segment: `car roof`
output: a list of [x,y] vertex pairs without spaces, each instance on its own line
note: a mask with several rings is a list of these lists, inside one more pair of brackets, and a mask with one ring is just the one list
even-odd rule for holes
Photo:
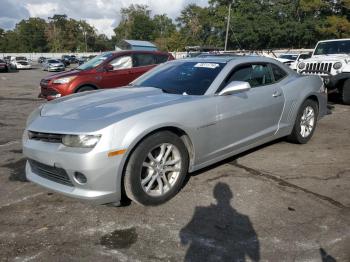
[[141,50],[119,50],[117,51],[111,51],[105,52],[102,54],[106,54],[110,53],[114,55],[133,54],[141,53],[158,54],[164,54],[169,55],[169,53],[167,52],[159,51]]
[[319,41],[318,43],[328,42],[341,41],[350,41],[350,38],[344,38],[342,39],[337,39],[323,40]]
[[[275,62],[276,60],[272,58],[261,56],[254,56],[246,55],[242,56],[236,55],[238,56],[218,56],[202,57],[198,57],[182,59],[181,61],[196,62],[201,62],[206,63],[204,62],[219,63],[227,63],[233,61],[238,61],[239,63],[250,62]],[[179,61],[181,60],[176,60]]]

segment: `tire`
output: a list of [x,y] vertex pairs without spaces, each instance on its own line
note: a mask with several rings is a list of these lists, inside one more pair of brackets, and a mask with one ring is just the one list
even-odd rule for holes
[[[127,164],[124,174],[124,187],[127,197],[139,204],[149,206],[159,205],[167,201],[177,194],[180,189],[187,174],[189,160],[187,148],[179,137],[173,133],[168,131],[162,131],[145,138],[136,148],[132,153]],[[167,166],[163,163],[169,163]]]
[[[299,110],[293,129],[292,133],[287,137],[287,140],[293,143],[300,144],[304,144],[308,142],[311,138],[316,128],[318,115],[318,104],[314,101],[309,99],[305,101],[304,101]],[[309,111],[310,115],[312,110],[313,112],[313,117],[309,116],[309,121],[304,121],[305,117],[308,113]]]
[[343,104],[348,105],[350,105],[350,79],[348,79],[344,82],[343,87],[341,91],[342,100]]
[[79,88],[78,88],[76,92],[77,93],[81,92],[92,91],[96,90],[94,87],[90,86],[83,86]]

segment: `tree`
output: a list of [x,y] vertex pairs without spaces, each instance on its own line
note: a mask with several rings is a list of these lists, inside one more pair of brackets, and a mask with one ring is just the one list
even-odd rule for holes
[[153,21],[151,17],[151,12],[148,6],[144,5],[135,5],[131,4],[128,8],[122,8],[121,11],[122,18],[120,23],[114,30],[116,35],[116,39],[118,42],[123,39],[151,40],[155,39],[154,38],[155,30],[155,26]]
[[17,33],[19,41],[19,50],[17,51],[24,52],[44,52],[48,51],[48,43],[45,35],[46,21],[40,18],[30,18],[27,20],[23,20],[19,22],[16,26],[15,31]]

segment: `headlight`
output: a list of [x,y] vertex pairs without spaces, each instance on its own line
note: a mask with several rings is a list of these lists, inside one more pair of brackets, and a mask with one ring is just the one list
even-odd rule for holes
[[32,111],[28,117],[26,122],[26,126],[30,125],[34,120],[35,118],[39,116],[42,109],[43,105],[40,106],[33,111]]
[[72,76],[70,77],[59,78],[52,81],[54,82],[52,83],[57,84],[66,84],[70,82],[74,79],[76,78],[76,76]]
[[336,70],[340,69],[342,67],[342,63],[340,62],[336,62],[335,64],[334,62],[333,68]]
[[65,146],[72,147],[88,148],[92,148],[97,144],[100,139],[101,135],[64,135],[62,138],[62,142]]
[[302,70],[303,69],[305,68],[305,64],[306,63],[302,62],[298,64],[298,68]]

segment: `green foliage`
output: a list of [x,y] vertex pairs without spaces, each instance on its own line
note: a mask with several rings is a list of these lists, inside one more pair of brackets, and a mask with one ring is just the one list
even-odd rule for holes
[[104,35],[98,35],[95,29],[85,21],[79,21],[69,18],[65,15],[59,15],[57,14],[47,20],[36,18],[30,18],[26,20],[21,20],[16,26],[14,30],[5,31],[0,28],[0,52],[73,52],[78,51],[82,52],[87,51],[104,51],[113,49],[114,47],[113,43]]
[[114,30],[115,34],[110,40],[104,35],[97,34],[95,29],[85,21],[79,21],[57,14],[45,21],[39,18],[30,18],[19,22],[14,30],[6,31],[0,28],[0,52],[41,52],[52,51],[56,52],[91,51],[103,51],[113,49],[116,44],[123,39],[145,40],[154,42],[161,50],[174,51],[184,51],[186,46],[195,45],[220,47],[224,46],[229,5],[232,7],[229,31],[228,49],[251,49],[249,50],[280,48],[312,48],[318,40],[325,39],[350,37],[350,0],[249,0],[209,0],[209,6],[201,7],[195,4],[190,4],[184,7],[175,22],[165,14],[153,14],[147,5],[132,5],[121,9],[121,21]]

